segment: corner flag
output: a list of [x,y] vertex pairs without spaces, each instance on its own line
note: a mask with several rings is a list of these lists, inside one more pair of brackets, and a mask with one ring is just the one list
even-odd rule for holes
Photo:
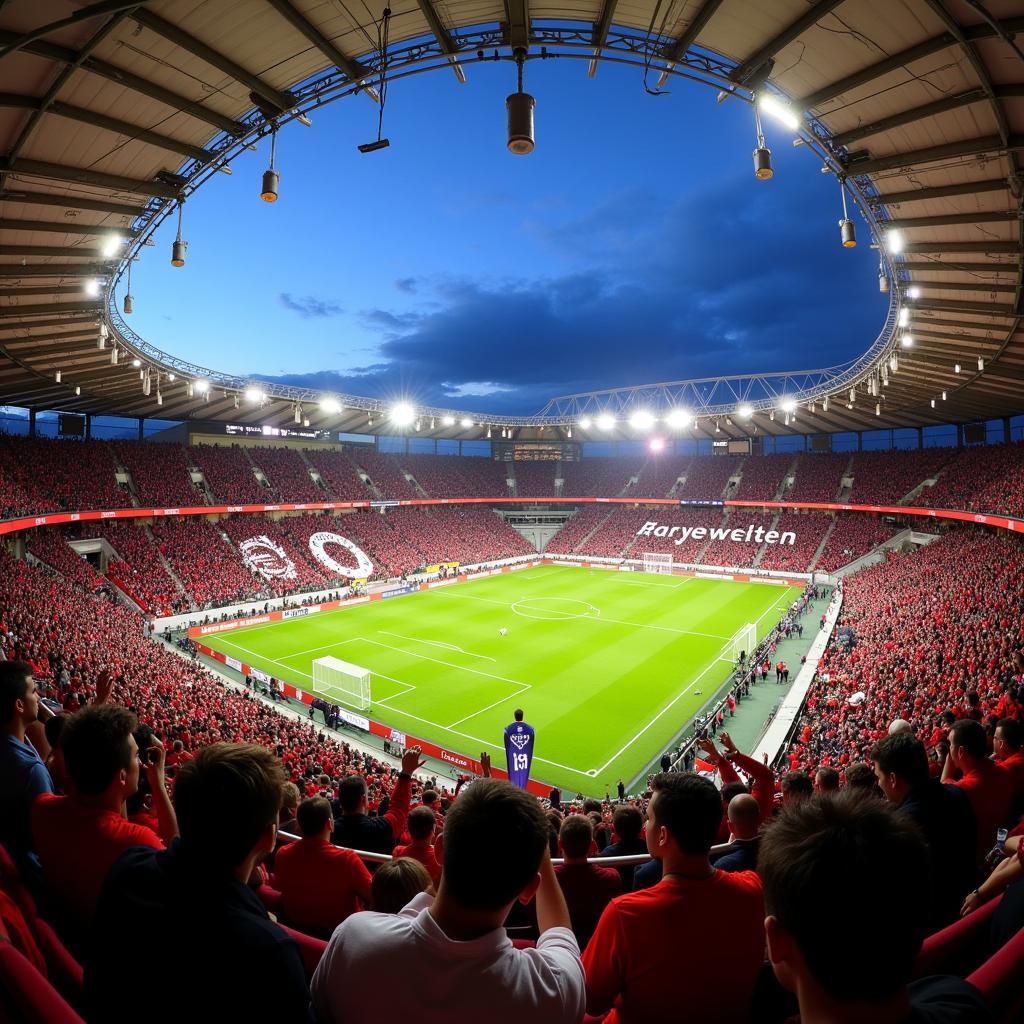
[[504,744],[506,753],[509,779],[517,788],[526,789],[533,757],[535,734],[534,728],[522,720],[522,712],[517,712],[516,719],[504,729]]

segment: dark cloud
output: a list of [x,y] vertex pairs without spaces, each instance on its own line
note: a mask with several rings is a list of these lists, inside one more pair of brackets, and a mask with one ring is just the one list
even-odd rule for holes
[[408,294],[416,293],[418,282],[415,277],[397,278],[394,283],[397,290]]
[[455,278],[417,279],[418,293],[431,292],[412,314],[377,308],[361,312],[361,322],[380,337],[377,359],[369,367],[302,377],[304,385],[376,395],[409,394],[419,401],[472,407],[474,381],[480,396],[478,408],[496,412],[533,413],[556,395],[603,388],[727,374],[828,367],[856,357],[872,343],[884,318],[885,304],[875,291],[874,259],[866,245],[852,251],[840,248],[835,221],[810,219],[799,190],[781,190],[745,179],[725,180],[666,207],[640,189],[621,195],[582,219],[530,228],[585,269],[541,280],[523,277],[494,282]]
[[335,317],[343,313],[343,308],[336,302],[312,296],[296,296],[289,293],[279,293],[279,303],[287,309],[297,313],[302,319],[314,319]]

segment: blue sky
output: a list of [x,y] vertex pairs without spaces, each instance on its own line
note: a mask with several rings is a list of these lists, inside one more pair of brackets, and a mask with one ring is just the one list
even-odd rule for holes
[[716,374],[836,365],[869,346],[884,319],[885,301],[877,292],[877,261],[858,215],[859,248],[843,251],[838,242],[839,187],[780,125],[765,122],[777,176],[759,183],[752,174],[753,118],[749,106],[733,100],[716,105],[714,90],[679,81],[666,96],[645,95],[640,71],[607,65],[588,81],[585,60],[537,60],[526,67],[526,89],[536,96],[536,151],[522,158],[505,151],[504,98],[515,87],[513,64],[472,65],[462,87],[448,71],[420,75],[390,86],[384,129],[392,148],[363,156],[355,146],[376,137],[376,106],[365,97],[351,97],[315,114],[313,129],[290,125],[278,141],[281,199],[271,206],[257,199],[269,147],[235,162],[233,176],[219,175],[188,202],[184,215],[189,263],[179,271],[169,265],[171,220],[133,272],[134,329],[161,348],[214,369],[341,391],[496,412],[532,414],[555,394]]

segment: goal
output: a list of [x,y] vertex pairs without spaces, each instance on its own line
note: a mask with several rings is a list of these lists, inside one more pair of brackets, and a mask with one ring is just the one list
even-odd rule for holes
[[648,573],[663,574],[670,575],[672,572],[672,556],[670,553],[650,552],[643,552],[642,557],[643,571]]
[[739,661],[742,652],[748,660],[753,654],[757,645],[757,638],[756,625],[752,623],[747,623],[733,635],[728,642],[724,645],[720,654],[720,659],[735,664]]
[[316,659],[312,662],[312,692],[333,702],[340,703],[362,710],[369,709],[371,701],[371,674],[369,670],[330,656]]

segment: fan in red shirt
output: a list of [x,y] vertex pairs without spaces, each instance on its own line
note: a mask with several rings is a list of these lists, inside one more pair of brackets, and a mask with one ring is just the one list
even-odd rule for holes
[[32,831],[43,868],[44,880],[74,927],[88,924],[92,918],[105,878],[120,854],[131,847],[146,846],[158,849],[177,834],[177,823],[164,784],[164,749],[156,739],[146,751],[145,767],[162,836],[157,836],[150,828],[132,823],[124,818],[124,801],[138,790],[140,758],[133,732],[139,727],[135,714],[115,705],[91,705],[71,716],[60,737],[66,768],[73,785],[73,796],[43,796],[32,808]]
[[993,752],[995,761],[1009,774],[1012,784],[1011,811],[1010,820],[1018,819],[1024,811],[1024,748],[1024,726],[1018,720],[1006,718],[1000,721],[995,730],[993,740]]
[[369,905],[372,877],[363,862],[352,850],[333,846],[330,841],[333,818],[330,802],[321,796],[303,800],[297,811],[298,825],[303,838],[278,850],[275,862],[275,883],[281,894],[285,912],[290,922],[302,931],[328,938],[337,925],[364,906]]
[[[1007,823],[1013,787],[1012,778],[1007,770],[988,758],[986,733],[981,723],[969,718],[957,720],[949,732],[949,749],[942,775],[942,782],[951,782],[965,790],[975,813],[977,832],[977,853],[981,858],[995,842],[997,830]],[[959,779],[953,778],[956,772],[960,773]]]
[[559,832],[559,840],[564,858],[563,864],[556,866],[555,873],[568,907],[574,933],[581,949],[585,949],[603,911],[613,897],[622,893],[622,882],[618,870],[590,864],[586,858],[593,842],[593,825],[589,818],[581,815],[569,815],[562,821]]
[[[713,782],[691,773],[660,774],[653,781],[654,794],[648,806],[647,843],[650,854],[663,863],[663,879],[656,886],[615,898],[605,910],[583,957],[587,981],[587,1010],[596,1016],[611,1010],[604,1024],[643,1024],[664,1019],[679,1024],[727,1024],[747,1019],[764,952],[764,908],[761,883],[755,872],[718,872],[707,859],[721,816],[721,798]],[[686,944],[684,972],[680,968],[680,936],[699,936],[699,940]]]
[[392,852],[392,857],[407,857],[417,860],[426,868],[435,888],[439,885],[441,874],[441,866],[437,859],[433,842],[436,826],[435,814],[429,806],[421,805],[411,810],[407,822],[407,830],[411,839],[409,844],[396,847]]

